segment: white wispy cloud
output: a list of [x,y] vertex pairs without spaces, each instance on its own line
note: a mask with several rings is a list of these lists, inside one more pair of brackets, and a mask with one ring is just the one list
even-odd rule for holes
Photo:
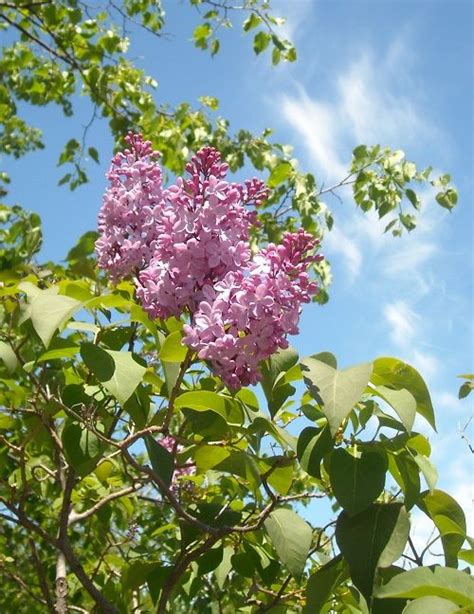
[[284,15],[285,23],[277,30],[282,37],[294,42],[298,40],[308,25],[312,23],[312,16],[315,6],[314,0],[277,0],[272,3],[277,15]]
[[386,304],[383,309],[384,317],[390,327],[390,335],[393,342],[400,347],[409,347],[412,343],[414,338],[417,333],[417,329],[420,323],[420,317],[404,300],[397,300],[396,302]]
[[425,119],[425,115],[411,96],[401,94],[400,82],[405,82],[407,77],[401,67],[408,52],[397,38],[389,47],[384,57],[378,57],[369,49],[360,52],[358,56],[340,71],[334,92],[326,96],[311,97],[302,83],[293,84],[292,91],[283,95],[276,102],[285,119],[296,131],[305,144],[312,161],[320,175],[330,182],[342,178],[349,154],[355,144],[364,143],[379,143],[396,146],[403,142],[406,146],[419,145],[420,140],[431,141],[439,136],[439,130]]
[[352,240],[341,228],[340,226],[335,226],[332,232],[328,233],[325,239],[325,248],[341,255],[344,260],[344,262],[350,277],[354,278],[357,277],[360,271],[362,263],[362,252],[356,241]]

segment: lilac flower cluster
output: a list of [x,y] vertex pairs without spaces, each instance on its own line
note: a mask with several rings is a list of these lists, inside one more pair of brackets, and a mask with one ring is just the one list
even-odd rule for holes
[[114,282],[140,269],[150,261],[158,234],[159,228],[156,222],[161,212],[163,197],[161,169],[157,163],[159,153],[153,150],[150,142],[144,141],[140,135],[129,134],[126,139],[129,146],[124,152],[119,152],[113,159],[107,176],[111,184],[105,193],[98,221],[99,238],[96,244],[96,252],[98,256],[98,265],[108,271]]
[[129,148],[114,157],[109,175],[111,185],[105,195],[99,218],[100,237],[96,245],[100,266],[109,272],[113,280],[130,275],[134,275],[138,299],[151,318],[164,318],[189,313],[191,323],[185,326],[184,342],[202,359],[210,362],[215,371],[231,389],[255,383],[259,380],[258,364],[280,348],[287,347],[287,335],[296,333],[302,303],[309,302],[317,290],[316,284],[309,279],[308,270],[312,262],[322,257],[314,254],[317,243],[311,235],[303,231],[285,234],[281,246],[271,244],[252,257],[249,242],[250,227],[256,223],[256,213],[249,205],[259,206],[268,196],[268,190],[258,178],[239,184],[226,182],[228,167],[215,149],[206,146],[187,165],[188,178],[179,178],[174,185],[163,189],[157,153],[141,136],[130,134],[127,138]]

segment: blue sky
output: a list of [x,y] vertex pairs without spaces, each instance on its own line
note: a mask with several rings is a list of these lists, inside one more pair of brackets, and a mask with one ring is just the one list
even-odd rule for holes
[[[460,204],[451,215],[433,203],[433,194],[427,189],[417,231],[399,240],[382,234],[383,225],[356,210],[348,192],[341,194],[343,202],[330,198],[326,202],[335,211],[335,228],[325,240],[323,251],[332,263],[334,279],[328,306],[308,306],[303,313],[300,337],[292,339],[301,356],[330,349],[343,367],[384,355],[396,355],[417,367],[430,385],[438,421],[439,436],[420,420],[419,429],[430,437],[440,472],[440,487],[450,490],[472,514],[472,456],[457,432],[472,414],[472,400],[457,401],[458,373],[473,372],[473,217],[472,213],[473,129],[473,5],[469,0],[367,1],[280,0],[274,3],[277,12],[289,18],[284,28],[297,44],[300,59],[295,64],[271,68],[268,56],[254,58],[250,45],[237,28],[223,36],[222,51],[215,59],[193,49],[190,38],[196,19],[181,1],[164,1],[168,16],[166,30],[173,34],[165,41],[142,34],[133,40],[130,54],[159,82],[157,101],[175,103],[211,94],[220,99],[220,113],[231,121],[232,129],[245,128],[258,132],[267,127],[275,128],[275,140],[292,144],[302,169],[313,172],[321,184],[341,180],[357,143],[380,144],[403,149],[412,161],[451,173],[460,193]],[[91,167],[91,183],[73,193],[56,186],[61,171],[55,167],[65,136],[81,136],[78,122],[87,123],[92,109],[78,98],[74,120],[59,119],[56,109],[26,109],[29,119],[44,129],[47,148],[17,162],[3,158],[1,165],[13,176],[11,199],[41,214],[45,224],[44,258],[61,258],[82,232],[94,227],[105,183],[104,173],[113,147],[105,123],[94,123],[90,144],[98,147],[101,167]]]

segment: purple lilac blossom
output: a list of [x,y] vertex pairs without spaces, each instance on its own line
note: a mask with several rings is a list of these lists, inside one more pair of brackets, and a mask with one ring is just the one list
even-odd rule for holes
[[312,264],[322,258],[314,253],[318,242],[307,232],[286,233],[280,245],[270,244],[252,257],[249,241],[250,228],[257,223],[255,210],[249,205],[260,206],[268,196],[268,188],[257,178],[238,184],[226,181],[228,167],[214,148],[207,147],[198,152],[186,166],[187,177],[178,179],[168,188],[162,188],[162,175],[157,161],[159,154],[140,135],[128,134],[127,141],[129,148],[114,157],[108,176],[111,184],[106,192],[99,218],[100,237],[96,243],[99,265],[108,271],[113,281],[130,276],[134,277],[138,299],[151,319],[188,314],[190,323],[184,326],[184,343],[206,361],[231,389],[257,383],[260,377],[259,363],[279,349],[288,347],[287,336],[298,332],[298,323],[302,304],[310,301],[317,291],[317,286],[310,278],[308,272]]
[[287,335],[297,333],[302,303],[308,303],[317,291],[317,285],[310,280],[307,272],[309,265],[321,257],[313,255],[316,241],[308,232],[285,233],[282,246],[271,244],[256,255],[246,271],[231,272],[208,293],[208,299],[201,302],[193,317],[192,323],[184,327],[185,335],[183,342],[198,353],[198,357],[211,363],[215,371],[223,380],[229,388],[236,389],[243,385],[256,384],[260,378],[259,363],[268,358],[279,349],[288,348]]
[[105,193],[98,221],[99,238],[96,244],[96,250],[99,266],[107,271],[114,281],[127,276],[140,269],[149,262],[154,252],[154,246],[159,228],[156,221],[160,214],[163,201],[162,188],[162,173],[157,161],[159,153],[153,150],[149,141],[144,141],[141,135],[130,134],[125,138],[129,147],[122,152],[117,153],[113,159],[107,176],[110,182],[110,186]]

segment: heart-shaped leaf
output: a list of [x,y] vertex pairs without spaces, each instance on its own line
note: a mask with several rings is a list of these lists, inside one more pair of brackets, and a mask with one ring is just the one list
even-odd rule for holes
[[372,371],[372,363],[365,363],[343,370],[339,370],[314,357],[308,357],[301,362],[304,380],[310,392],[318,401],[322,401],[324,412],[327,417],[332,435],[335,435],[341,424],[361,397],[369,381]]
[[336,527],[336,541],[342,553],[350,568],[352,581],[369,603],[372,596],[375,572],[378,567],[387,567],[400,557],[404,550],[409,535],[409,521],[405,508],[400,504],[373,504],[367,509],[351,518],[344,510],[339,516]]
[[331,457],[330,470],[330,480],[334,495],[339,503],[351,516],[364,510],[383,492],[388,464],[386,456],[372,451],[362,453],[360,458],[355,457],[344,449],[340,448],[334,451]]
[[274,546],[280,559],[287,567],[291,574],[297,577],[301,575],[305,566],[312,540],[312,529],[300,516],[291,510],[282,508],[273,511],[265,521],[265,527],[272,543]]

